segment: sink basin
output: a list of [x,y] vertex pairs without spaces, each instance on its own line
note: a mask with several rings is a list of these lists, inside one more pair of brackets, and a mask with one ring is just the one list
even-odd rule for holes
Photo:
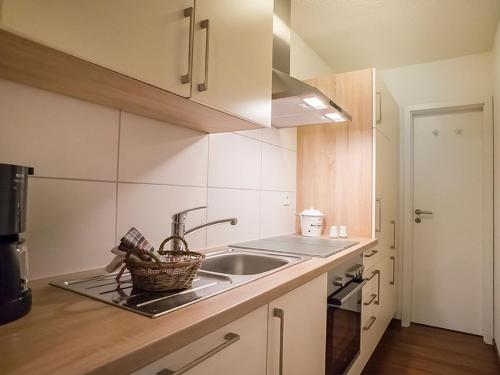
[[243,253],[225,253],[223,254],[207,257],[202,264],[201,269],[207,271],[230,275],[255,275],[270,271],[284,266],[288,264],[289,260],[278,257],[274,257],[263,255]]

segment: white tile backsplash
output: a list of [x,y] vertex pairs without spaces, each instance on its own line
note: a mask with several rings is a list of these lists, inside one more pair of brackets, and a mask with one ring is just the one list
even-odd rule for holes
[[114,245],[115,217],[116,202],[115,193],[115,183],[48,179],[34,177],[29,180],[26,240],[29,247],[30,278],[34,279],[95,268],[107,263],[111,258],[110,250]]
[[[186,237],[193,250],[293,231],[295,201],[296,129],[262,129],[209,135],[7,81],[0,80],[0,163],[17,163],[35,167],[37,177],[30,178],[27,231],[26,236],[29,242],[32,279],[104,266],[111,258],[109,251],[131,226],[137,226],[156,247],[171,231],[171,215],[181,210],[208,204],[209,209],[188,213],[187,228],[212,220],[231,217],[239,218],[236,226],[222,225],[198,232]],[[290,206],[283,205],[285,195],[289,195]]]
[[222,133],[209,135],[210,143],[209,155],[208,180],[208,186],[213,187],[226,187],[250,189],[260,189],[261,165],[261,147],[262,143],[256,140],[233,133]]
[[122,112],[121,117],[120,142],[119,181],[124,181],[199,186],[206,186],[207,177],[208,135],[193,130]]
[[264,143],[262,145],[262,189],[265,190],[290,191],[296,191],[296,152],[286,149]]
[[[187,209],[206,205],[207,192],[205,187],[193,187],[139,184],[120,183],[118,189],[117,244],[121,237],[134,225],[151,243],[157,249],[162,241],[171,234],[171,219],[173,214]],[[204,223],[207,214],[205,209],[188,213],[186,229]],[[187,237],[190,248],[196,249],[205,248],[205,232],[202,230]]]
[[96,105],[49,92],[6,81],[0,79],[0,160],[4,163],[27,165],[35,168],[35,174],[39,176],[107,180],[116,180],[119,111]]
[[279,129],[272,127],[270,128],[262,129],[263,141],[268,143],[295,151],[297,148],[297,128],[287,128]]
[[296,194],[291,192],[262,191],[261,216],[261,237],[267,237],[279,234],[287,234],[295,232]]
[[238,221],[237,225],[222,224],[207,229],[207,246],[210,247],[259,238],[260,191],[252,190],[230,189],[222,189],[208,188],[208,221],[236,217]]

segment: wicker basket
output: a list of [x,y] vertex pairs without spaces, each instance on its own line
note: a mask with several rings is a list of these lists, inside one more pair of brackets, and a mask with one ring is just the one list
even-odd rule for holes
[[[144,254],[136,249],[128,250],[125,260],[125,265],[115,279],[119,282],[125,268],[130,271],[133,286],[148,291],[165,291],[190,288],[205,255],[201,253],[189,251],[188,246],[185,240],[178,236],[170,236],[161,243],[158,253],[160,256],[153,253],[146,253],[152,260],[141,260],[138,258],[144,258]],[[184,245],[184,251],[163,251],[165,244],[173,239],[179,239]],[[132,259],[131,255],[138,255]]]

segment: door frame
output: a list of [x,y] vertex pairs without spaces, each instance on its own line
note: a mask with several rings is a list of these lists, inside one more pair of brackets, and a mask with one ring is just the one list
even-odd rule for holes
[[402,264],[401,319],[402,326],[407,327],[411,324],[413,263],[413,176],[413,141],[414,119],[416,115],[453,112],[467,110],[480,109],[483,113],[482,133],[483,187],[482,210],[483,214],[482,247],[483,260],[482,265],[482,285],[483,337],[485,342],[491,344],[493,337],[493,203],[493,97],[446,103],[432,103],[405,107],[402,114],[403,118],[400,136],[400,154],[402,158],[400,165],[400,216],[403,224],[400,233],[403,245]]

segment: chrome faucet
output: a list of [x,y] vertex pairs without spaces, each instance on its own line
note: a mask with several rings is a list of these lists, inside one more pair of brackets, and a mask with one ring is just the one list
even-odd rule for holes
[[[207,227],[225,223],[229,223],[232,225],[237,225],[237,218],[232,218],[222,219],[199,225],[188,230],[185,228],[187,213],[193,211],[207,208],[207,206],[201,206],[178,212],[172,216],[172,226],[171,233],[182,238],[192,233]],[[177,251],[181,251],[182,242],[178,239],[174,239],[172,242],[172,250]]]

